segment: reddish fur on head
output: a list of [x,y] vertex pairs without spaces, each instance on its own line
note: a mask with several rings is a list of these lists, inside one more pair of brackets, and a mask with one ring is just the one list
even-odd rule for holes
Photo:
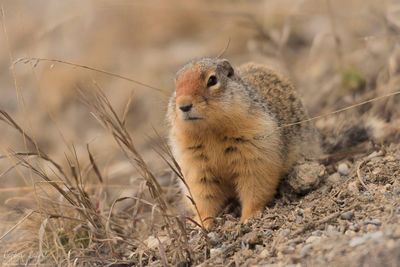
[[225,96],[230,88],[234,85],[233,69],[226,60],[204,58],[191,62],[186,65],[177,73],[175,81],[176,90],[171,102],[170,111],[174,113],[174,118],[178,127],[182,126],[186,130],[193,130],[197,131],[204,127],[208,128],[220,125],[220,121],[225,120],[232,114],[232,102],[228,101],[233,95]]
[[191,104],[197,100],[202,99],[206,93],[205,89],[204,73],[201,72],[200,67],[195,65],[191,68],[178,75],[176,79],[176,102],[177,106]]
[[176,80],[176,97],[192,95],[191,96],[201,93],[199,92],[198,92],[202,85],[202,81],[200,79],[201,73],[199,69],[199,67],[194,67],[192,68],[187,70],[179,75]]

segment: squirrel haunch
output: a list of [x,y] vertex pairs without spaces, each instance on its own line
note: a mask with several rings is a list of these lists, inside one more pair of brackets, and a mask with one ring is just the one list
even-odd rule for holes
[[[283,126],[307,119],[307,115],[299,98],[290,82],[263,65],[249,63],[234,69],[226,59],[204,58],[187,63],[176,75],[176,91],[170,99],[167,116],[171,128],[169,139],[174,156],[180,165],[186,182],[192,194],[200,215],[197,219],[209,229],[212,225],[212,218],[217,215],[230,198],[239,198],[242,208],[241,222],[259,213],[273,197],[282,176],[289,171],[311,144],[306,144],[308,135],[312,134],[312,126],[308,123],[297,124],[290,127]],[[184,196],[187,189],[182,185]],[[194,206],[188,201],[189,208]]]

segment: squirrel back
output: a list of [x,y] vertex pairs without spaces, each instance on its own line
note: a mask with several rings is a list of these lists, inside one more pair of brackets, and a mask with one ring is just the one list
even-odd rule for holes
[[[275,71],[270,69],[264,65],[253,63],[246,63],[238,68],[238,73],[245,85],[250,86],[258,91],[259,95],[253,97],[252,101],[261,101],[266,105],[269,115],[273,116],[277,123],[282,139],[284,154],[289,154],[300,153],[305,157],[312,157],[321,152],[320,151],[318,135],[315,129],[311,123],[306,121],[308,117],[307,113],[294,87],[290,81]],[[298,157],[293,155],[295,159]]]

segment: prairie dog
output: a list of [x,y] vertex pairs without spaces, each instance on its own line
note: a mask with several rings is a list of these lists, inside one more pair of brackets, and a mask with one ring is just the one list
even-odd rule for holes
[[[202,58],[190,62],[177,72],[175,81],[176,89],[169,101],[167,117],[170,125],[169,143],[173,153],[182,170],[185,181],[188,185],[198,209],[200,218],[195,218],[209,229],[213,224],[212,218],[218,214],[229,199],[238,198],[242,208],[240,221],[243,222],[261,211],[273,197],[282,176],[286,174],[311,144],[306,144],[307,136],[313,130],[309,123],[296,124],[289,127],[283,126],[307,119],[307,115],[301,101],[296,94],[290,82],[265,66],[253,63],[248,63],[234,69],[227,59]],[[187,194],[187,189],[182,185],[183,194]],[[189,207],[194,208],[191,202],[187,201]]]

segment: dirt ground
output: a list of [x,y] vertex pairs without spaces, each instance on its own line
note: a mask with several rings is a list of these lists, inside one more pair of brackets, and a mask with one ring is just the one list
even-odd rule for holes
[[[105,0],[93,1],[1,0],[0,66],[0,265],[73,266],[373,266],[400,266],[400,3],[396,0],[334,0],[176,1],[145,1]],[[236,66],[249,61],[265,64],[289,77],[297,89],[321,137],[323,154],[316,159],[298,165],[283,181],[274,201],[265,208],[263,214],[243,225],[238,224],[239,206],[231,203],[216,221],[216,228],[207,233],[186,218],[176,186],[176,174],[160,155],[159,144],[165,141],[168,131],[165,121],[166,104],[174,88],[174,73],[192,58],[217,56],[224,50],[223,56]],[[82,95],[91,95],[100,88],[105,98],[92,98],[85,104]],[[106,97],[115,112],[96,110]],[[116,132],[122,133],[125,146],[115,141]],[[20,130],[7,119],[8,114],[20,126]],[[114,125],[106,124],[101,118],[110,118]],[[120,126],[114,115],[124,119]],[[140,85],[138,81],[160,90]]]
[[211,257],[202,266],[398,266],[400,259],[400,145],[392,145],[365,155],[358,155],[346,159],[337,172],[337,164],[327,165],[327,172],[317,189],[303,196],[283,192],[264,212],[261,216],[244,225],[240,226],[230,213],[218,219],[218,229],[207,234],[212,244]]

